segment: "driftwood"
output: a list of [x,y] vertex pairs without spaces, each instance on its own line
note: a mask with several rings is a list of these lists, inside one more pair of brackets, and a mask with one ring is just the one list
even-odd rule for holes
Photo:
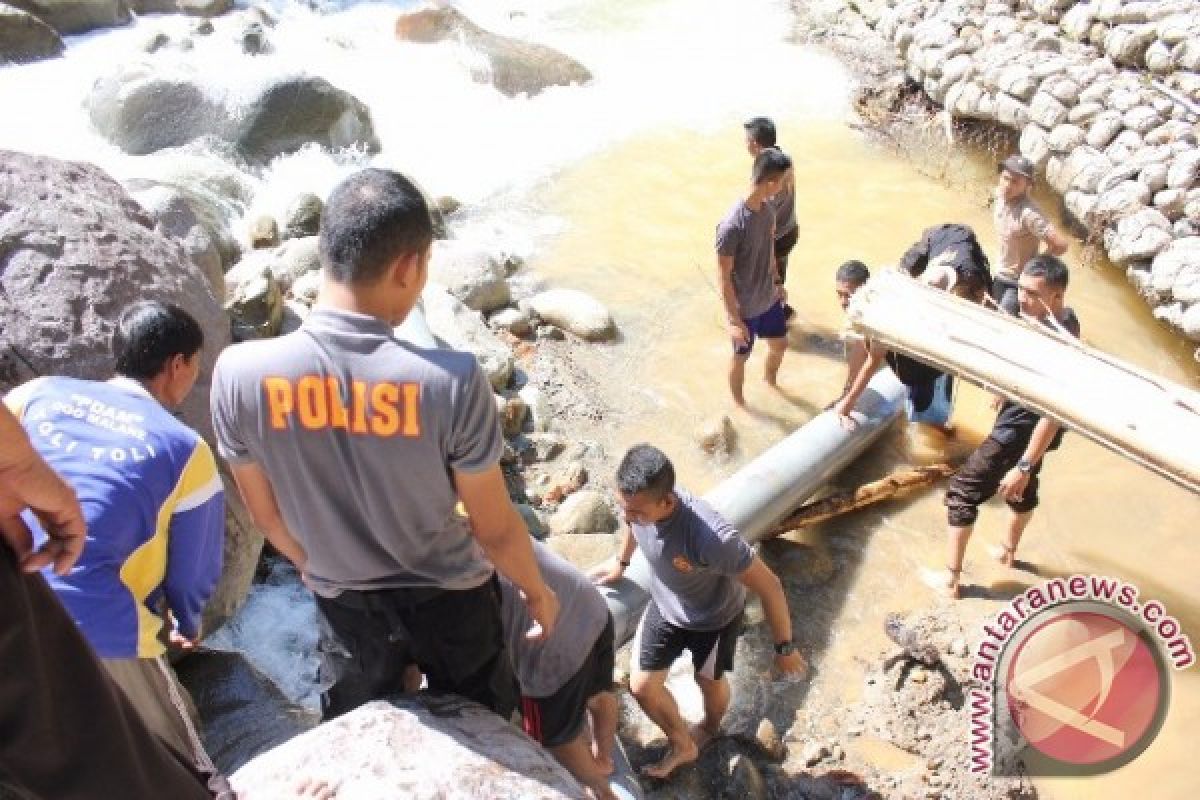
[[884,272],[871,279],[852,299],[848,314],[855,330],[878,342],[1013,400],[1193,491],[1200,492],[1200,393],[1169,381],[1088,346],[1070,336],[1035,322],[1016,319],[926,287],[900,273]]
[[866,484],[854,490],[843,490],[802,506],[778,524],[775,529],[767,538],[779,535],[788,531],[806,528],[834,517],[877,503],[913,489],[928,486],[953,474],[956,469],[946,463],[898,471],[883,479]]

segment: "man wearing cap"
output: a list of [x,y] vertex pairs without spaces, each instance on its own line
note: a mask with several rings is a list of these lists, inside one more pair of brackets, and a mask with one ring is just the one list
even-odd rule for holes
[[1039,254],[1040,244],[1045,241],[1047,253],[1058,257],[1067,251],[1068,242],[1054,227],[1028,195],[1035,179],[1034,165],[1029,159],[1019,155],[1011,155],[998,165],[999,177],[994,205],[994,221],[1000,246],[1000,258],[991,293],[993,300],[1007,312],[1014,315],[1018,314],[1017,283],[1024,266],[1030,259]]

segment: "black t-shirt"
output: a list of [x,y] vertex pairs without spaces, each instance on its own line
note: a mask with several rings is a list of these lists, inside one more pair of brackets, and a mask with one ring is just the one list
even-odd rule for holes
[[990,264],[971,227],[953,223],[933,226],[923,231],[921,238],[908,249],[899,262],[899,268],[914,277],[920,276],[931,261],[948,252],[954,253],[949,262],[961,281],[971,274],[978,275],[983,285],[991,285]]
[[[994,439],[1005,444],[1020,442],[1026,446],[1040,418],[1036,413],[1010,401],[1006,401],[999,412],[990,435]],[[1066,308],[1060,324],[1075,337],[1079,337],[1080,327],[1079,320],[1072,309]],[[1054,450],[1059,447],[1066,430],[1060,427],[1047,450]]]

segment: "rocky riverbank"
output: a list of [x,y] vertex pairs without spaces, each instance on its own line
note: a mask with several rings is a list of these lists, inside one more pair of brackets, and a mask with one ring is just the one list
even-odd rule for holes
[[951,126],[986,124],[1008,129],[1060,198],[1067,215],[1085,238],[1103,248],[1154,311],[1155,317],[1194,341],[1200,341],[1200,33],[1200,14],[1191,0],[1144,2],[1048,0],[928,2],[909,0],[822,0],[794,4],[801,21],[799,33],[851,58],[864,80],[863,94],[868,108],[897,111],[905,97],[919,92],[931,112],[944,111]]

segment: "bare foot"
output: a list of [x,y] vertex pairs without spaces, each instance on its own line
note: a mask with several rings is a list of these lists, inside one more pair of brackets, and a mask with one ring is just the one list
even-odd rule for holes
[[951,599],[960,599],[961,593],[959,582],[961,570],[956,571],[947,569],[934,571],[922,567],[921,574],[922,581],[928,586],[938,592],[941,596]]
[[696,744],[698,750],[703,750],[717,735],[719,731],[715,732],[711,730],[702,723],[691,726],[689,733]]
[[672,772],[678,768],[694,761],[698,758],[699,750],[694,740],[689,736],[683,745],[672,745],[665,757],[657,763],[645,767],[641,770],[645,775],[662,780],[668,779]]
[[1009,567],[1015,567],[1015,551],[1007,546],[1002,544],[989,547],[989,552],[992,557],[1003,565]]

